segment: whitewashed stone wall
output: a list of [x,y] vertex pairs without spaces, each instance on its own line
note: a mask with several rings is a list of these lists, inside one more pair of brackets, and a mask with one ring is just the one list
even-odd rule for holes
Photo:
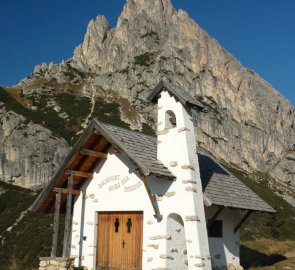
[[[224,209],[217,218],[217,220],[222,220],[223,226],[223,237],[221,238],[209,237],[209,242],[210,252],[212,259],[212,266],[221,268],[230,264],[237,266],[240,264],[240,245],[239,241],[240,237],[239,230],[234,234],[234,228],[239,222],[239,211],[237,210]],[[206,217],[208,221],[216,212],[217,208],[216,207],[210,207],[206,209]]]
[[[146,177],[151,191],[156,197],[158,206],[163,219],[159,221],[154,217],[155,213],[143,182],[138,174],[135,166],[123,153],[119,153],[113,148],[109,149],[107,160],[101,162],[97,167],[92,180],[85,183],[81,190],[81,194],[76,200],[74,205],[73,222],[71,238],[71,256],[76,257],[75,266],[84,265],[90,270],[95,270],[96,261],[97,229],[98,211],[143,211],[143,219],[142,269],[172,269],[176,270],[191,269],[212,269],[210,250],[213,255],[220,253],[219,248],[228,249],[224,261],[232,262],[235,255],[237,264],[240,256],[233,249],[232,244],[238,242],[238,233],[234,238],[231,234],[225,242],[225,247],[217,241],[208,240],[206,224],[206,218],[210,217],[211,211],[205,213],[198,161],[196,155],[195,135],[192,121],[189,114],[182,105],[166,92],[162,92],[159,102],[158,125],[158,159],[169,168],[177,178],[175,181],[153,176]],[[171,129],[165,129],[165,114],[167,110],[172,110],[176,116],[177,126]],[[171,223],[171,216],[177,216],[181,221],[178,225],[174,222]],[[236,222],[230,220],[230,224],[225,223],[225,227],[229,230]],[[172,233],[171,229],[180,230],[181,234]],[[223,219],[232,218],[232,215],[228,214]],[[224,259],[220,259],[221,266]],[[173,262],[177,262],[174,268]]]
[[75,265],[79,265],[79,257],[82,258],[81,264],[87,266],[89,270],[94,270],[96,261],[97,227],[98,211],[144,211],[143,232],[143,269],[147,269],[147,259],[153,255],[154,251],[159,251],[147,245],[155,243],[149,240],[150,236],[158,234],[160,230],[150,225],[150,221],[156,223],[154,216],[154,212],[144,185],[142,181],[136,172],[134,164],[129,161],[123,154],[116,153],[112,147],[109,151],[107,160],[99,164],[92,180],[86,183],[81,190],[81,194],[75,202],[74,207],[71,243],[71,256],[76,256]]
[[[193,122],[189,112],[184,108],[182,104],[178,101],[166,91],[162,91],[161,96],[158,100],[158,150],[157,154],[160,161],[170,169],[177,179],[169,189],[170,192],[177,192],[171,201],[160,208],[180,214],[184,221],[187,240],[188,264],[189,269],[211,269],[211,262],[210,258],[205,215],[203,204],[203,199],[202,186],[200,176],[198,159],[196,157],[196,141]],[[166,112],[172,110],[176,117],[176,127],[166,129],[169,125]]]
[[[134,164],[130,161],[122,154],[118,153],[117,154],[113,148],[109,150],[108,159],[98,165],[93,179],[85,184],[81,190],[81,194],[75,202],[74,207],[71,241],[71,257],[75,257],[75,265],[79,267],[79,258],[81,258],[81,265],[87,266],[89,270],[94,270],[96,261],[97,223],[97,212],[102,211],[143,211],[144,215],[143,226],[143,242],[142,265],[143,269],[151,269],[166,268],[173,256],[167,250],[167,241],[173,241],[167,231],[167,222],[168,216],[172,213],[178,213],[184,221],[184,227],[187,249],[187,258],[194,263],[189,269],[202,269],[203,261],[206,261],[209,254],[202,254],[195,248],[196,240],[195,228],[199,221],[194,211],[194,207],[188,209],[187,201],[193,203],[193,200],[187,200],[187,198],[193,191],[186,191],[185,187],[188,186],[180,181],[173,181],[165,179],[158,179],[154,177],[148,177],[147,180],[153,194],[157,194],[159,209],[164,218],[160,221],[157,221],[154,216],[155,213],[144,185],[139,177],[136,173]],[[173,249],[173,243],[169,242],[169,246]]]

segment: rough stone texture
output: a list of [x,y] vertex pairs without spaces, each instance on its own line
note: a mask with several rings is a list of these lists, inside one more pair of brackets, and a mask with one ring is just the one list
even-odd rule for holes
[[[156,106],[146,101],[147,93],[165,76],[170,78],[206,106],[204,111],[195,115],[198,146],[205,149],[217,158],[236,165],[249,172],[261,171],[275,177],[270,180],[270,185],[281,192],[282,196],[295,206],[295,164],[294,160],[295,150],[295,110],[285,98],[253,71],[242,66],[240,62],[222,48],[218,42],[203,30],[182,10],[175,11],[169,0],[128,0],[115,28],[111,29],[105,17],[100,16],[90,21],[82,44],[75,49],[73,58],[57,65],[52,63],[36,66],[31,78],[27,78],[20,83],[26,94],[31,91],[30,85],[41,78],[48,80],[55,78],[58,83],[79,82],[84,96],[91,96],[90,89],[95,88],[98,95],[106,99],[121,102],[122,97],[127,103],[129,108],[136,111],[131,116],[121,111],[123,119],[134,127],[138,126],[141,121],[152,123],[157,111]],[[73,77],[66,75],[74,69],[80,70]],[[8,179],[15,177],[12,172],[7,174]],[[84,73],[84,79],[79,72]],[[55,110],[61,109],[56,105]],[[21,176],[26,173],[20,171]]]
[[185,216],[185,220],[188,221],[200,221],[200,219],[196,216]]
[[28,188],[39,188],[47,183],[50,178],[56,170],[65,157],[69,150],[69,147],[65,140],[55,137],[49,130],[40,125],[30,122],[23,116],[15,113],[11,111],[7,111],[4,104],[0,102],[0,180],[3,181],[8,182]]
[[[152,247],[150,248],[158,249],[159,248],[159,244],[151,244],[147,245],[147,247]],[[154,240],[153,238],[152,240]]]
[[95,198],[95,194],[91,194],[90,193],[89,198],[94,199]]
[[204,257],[196,255],[195,258],[198,259],[204,260]]
[[230,270],[236,270],[236,266],[234,264],[230,263],[229,265],[228,263],[227,269]]
[[65,258],[67,259],[61,258],[42,257],[41,256],[39,266],[39,270],[73,270],[74,268],[74,258]]
[[186,170],[187,169],[195,170],[194,169],[192,165],[182,165],[181,168]]
[[157,132],[157,135],[164,135],[168,133],[170,131],[168,129],[164,129],[162,130]]
[[178,165],[177,161],[171,161],[169,165],[172,167],[176,167]]
[[180,128],[178,129],[178,133],[185,131],[189,131],[189,129],[185,127]]
[[189,186],[184,188],[186,189],[184,190],[191,192],[197,192],[197,189],[194,187]]
[[161,259],[166,259],[173,260],[175,259],[171,256],[166,254],[162,254],[159,256]]
[[177,193],[173,191],[170,192],[166,192],[165,195],[167,197],[171,197],[175,195]]
[[197,184],[195,180],[183,180],[182,183],[185,184]]
[[90,221],[86,223],[88,224],[86,225],[94,225],[94,222]]
[[169,235],[159,235],[155,236],[152,236],[148,238],[151,240],[156,240],[163,239],[170,240],[171,238],[171,236]]

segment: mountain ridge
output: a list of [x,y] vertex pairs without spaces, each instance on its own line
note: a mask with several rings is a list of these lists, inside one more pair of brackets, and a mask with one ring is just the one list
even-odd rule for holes
[[[283,96],[253,71],[244,67],[201,28],[182,10],[176,11],[169,0],[136,1],[128,0],[119,18],[116,27],[110,28],[105,16],[98,16],[95,20],[91,20],[87,28],[83,43],[76,48],[72,58],[59,64],[47,64],[37,65],[33,73],[22,81],[17,87],[24,100],[29,101],[28,109],[39,111],[42,118],[51,113],[55,119],[63,122],[70,133],[68,142],[83,128],[81,124],[87,119],[98,116],[99,101],[103,100],[107,104],[116,104],[120,114],[116,116],[120,124],[126,123],[134,129],[142,130],[142,123],[155,127],[156,108],[147,102],[146,97],[150,89],[154,87],[163,76],[168,77],[203,103],[207,109],[196,116],[197,120],[196,132],[199,147],[205,149],[215,157],[242,168],[249,173],[261,172],[270,175],[269,184],[289,202],[295,205],[295,145],[295,110]],[[80,104],[84,109],[73,115],[68,103],[67,98]],[[79,120],[72,122],[74,115]]]

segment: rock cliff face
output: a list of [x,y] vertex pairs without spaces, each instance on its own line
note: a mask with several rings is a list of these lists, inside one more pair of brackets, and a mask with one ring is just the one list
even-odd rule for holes
[[121,96],[126,98],[139,109],[142,114],[150,116],[151,106],[147,104],[145,98],[148,91],[164,76],[169,77],[188,91],[207,106],[207,111],[198,116],[197,130],[199,146],[204,148],[218,158],[237,165],[250,172],[259,171],[268,173],[279,181],[280,188],[285,194],[294,195],[295,179],[295,145],[295,110],[286,99],[253,71],[244,67],[193,21],[181,10],[174,10],[169,0],[155,0],[151,1],[137,0],[128,0],[115,28],[111,30],[104,16],[99,16],[89,23],[83,44],[77,47],[74,53],[72,65],[82,70],[97,73],[94,83],[98,84],[108,91],[115,91]]
[[31,122],[23,116],[6,110],[4,103],[0,102],[0,156],[0,180],[29,188],[39,188],[45,184],[62,162],[69,148],[68,144],[62,139],[56,137],[47,129],[40,125]]
[[[83,43],[75,49],[73,58],[58,65],[53,64],[37,66],[31,76],[22,81],[19,87],[24,95],[40,95],[46,91],[52,94],[57,88],[67,93],[71,92],[81,98],[88,98],[88,107],[92,109],[80,117],[81,123],[95,115],[97,98],[101,98],[109,102],[117,102],[120,106],[121,118],[133,128],[141,129],[141,121],[154,125],[156,108],[145,99],[148,93],[163,76],[170,78],[194,96],[206,106],[206,110],[197,115],[197,139],[199,147],[203,148],[219,159],[242,168],[250,173],[261,172],[269,176],[269,183],[287,200],[295,205],[295,110],[286,99],[253,71],[244,67],[232,56],[221,47],[218,42],[203,30],[182,10],[176,11],[169,0],[128,0],[115,28],[111,29],[105,17],[100,15],[89,23]],[[61,109],[57,117],[70,119],[70,112],[61,115],[63,104],[55,104],[55,110]],[[40,79],[47,83],[40,84]]]

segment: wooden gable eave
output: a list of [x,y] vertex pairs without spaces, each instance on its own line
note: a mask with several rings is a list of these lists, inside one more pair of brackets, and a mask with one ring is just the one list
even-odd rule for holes
[[[67,188],[67,181],[68,177],[72,172],[74,177],[73,182],[73,188],[79,191],[85,182],[91,180],[93,176],[93,172],[97,166],[101,161],[105,160],[105,158],[83,155],[79,149],[72,163],[68,165],[62,176],[59,181],[56,182],[56,187]],[[95,135],[96,139],[88,141],[85,145],[82,146],[84,150],[86,146],[90,151],[99,151],[105,154],[110,145],[108,141],[100,135]],[[47,209],[44,209],[44,211],[49,212],[53,211],[54,200],[54,196],[49,196],[50,201]],[[61,209],[63,212],[66,200],[66,196],[62,196],[62,207]]]
[[[94,118],[92,121],[76,143],[68,155],[65,161],[52,179],[39,195],[39,196],[30,208],[30,211],[34,212],[38,211],[49,212],[54,212],[54,207],[55,195],[54,188],[59,188],[66,189],[68,184],[68,176],[67,171],[78,171],[82,173],[74,175],[73,184],[73,189],[79,190],[85,182],[85,177],[83,177],[83,173],[93,173],[99,162],[103,162],[107,156],[107,151],[111,145],[120,152],[124,153],[128,159],[130,159],[137,167],[140,175],[148,176],[152,174],[152,173],[141,160],[137,159],[133,154],[124,144],[105,128],[105,126],[101,124]],[[63,211],[66,203],[66,193],[61,193],[61,211]],[[160,175],[158,176],[166,177],[166,175]],[[153,205],[155,208],[155,202],[153,201]]]
[[[71,150],[66,159],[54,176],[40,194],[29,210],[33,212],[41,211],[48,212],[52,212],[54,208],[55,192],[52,190],[55,188],[67,188],[67,183],[68,175],[65,173],[69,170],[81,171],[88,173],[92,173],[96,166],[102,159],[98,157],[89,156],[82,153],[80,153],[80,149],[88,149],[92,151],[100,152],[105,154],[110,145],[108,141],[99,133],[95,132],[95,123],[92,121],[91,123],[78,140]],[[74,179],[74,188],[79,190],[83,184],[85,180],[83,177],[75,176]],[[66,196],[62,196],[61,203],[64,204]]]

